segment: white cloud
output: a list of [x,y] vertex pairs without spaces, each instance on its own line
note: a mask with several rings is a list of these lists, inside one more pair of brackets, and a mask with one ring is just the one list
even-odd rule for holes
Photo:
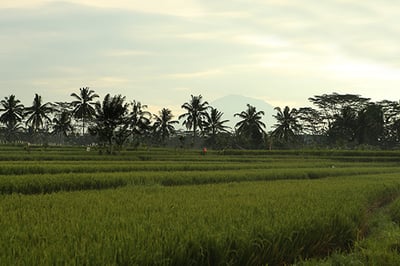
[[201,78],[207,78],[213,76],[220,75],[224,73],[224,70],[220,69],[210,69],[208,70],[196,72],[179,73],[169,74],[165,75],[166,78],[175,79],[182,79]]
[[88,82],[95,85],[93,86],[102,87],[112,87],[124,85],[128,84],[130,81],[130,80],[123,77],[109,76],[103,76],[105,77],[101,77],[94,79],[90,82]]
[[241,43],[260,46],[274,48],[287,48],[290,46],[289,42],[277,36],[271,35],[238,35],[240,36],[235,36],[234,39]]
[[141,50],[119,49],[121,50],[115,49],[113,50],[111,50],[104,52],[105,55],[111,57],[119,57],[136,56],[142,56],[153,55],[153,52]]
[[177,88],[173,88],[172,90],[180,93],[183,92],[190,92],[192,89],[188,87],[175,87]]
[[273,53],[266,54],[262,56],[260,56],[258,64],[260,68],[268,69],[269,72],[281,76],[288,76],[292,77],[297,76],[303,76],[318,73],[325,60],[324,56],[318,55],[314,55],[306,53],[300,50],[301,51],[280,51]]
[[226,34],[219,32],[191,32],[189,33],[177,34],[176,37],[185,39],[196,40],[200,40],[204,41],[207,40],[222,39]]
[[111,8],[129,10],[146,13],[151,13],[184,17],[192,17],[204,15],[204,11],[200,5],[196,1],[192,0],[169,0],[157,1],[151,0],[147,1],[139,0],[115,0],[111,1],[107,0],[68,0],[71,2],[78,4],[86,5],[101,8]]
[[204,12],[203,15],[209,17],[213,17],[227,19],[244,19],[251,18],[252,14],[246,11],[221,11],[219,12]]
[[0,5],[0,9],[3,8],[26,8],[37,7],[47,3],[49,3],[49,1],[43,0],[17,0],[19,1],[13,0],[2,0]]
[[336,58],[333,62],[326,65],[325,67],[326,71],[330,72],[338,78],[353,79],[363,79],[367,80],[372,79],[387,80],[385,81],[394,80],[400,81],[400,69],[393,68],[374,62],[365,62],[353,60],[346,58]]
[[89,6],[97,8],[112,9],[130,10],[138,12],[158,14],[185,17],[193,17],[206,15],[204,9],[194,0],[167,0],[159,1],[151,0],[147,1],[137,0],[112,0],[114,1],[106,0],[67,0],[63,1],[53,0],[1,0],[0,8],[32,8],[39,7],[44,5],[63,2]]
[[[221,1],[177,0],[140,1],[136,0],[60,0],[0,0],[0,68],[4,74],[0,82],[3,88],[19,89],[18,92],[33,88],[45,89],[50,96],[56,88],[78,88],[85,85],[112,93],[114,89],[123,89],[128,98],[147,97],[148,103],[175,105],[197,88],[202,88],[197,93],[222,96],[232,91],[252,96],[271,95],[269,101],[281,106],[287,101],[290,106],[300,97],[304,99],[327,88],[365,88],[365,96],[370,97],[369,93],[383,93],[381,88],[400,87],[398,51],[400,46],[398,21],[399,5],[389,1],[347,1],[341,0],[323,1],[307,0],[301,1],[281,0]],[[38,8],[30,12],[20,9],[10,11],[2,9],[7,7],[24,8]]]

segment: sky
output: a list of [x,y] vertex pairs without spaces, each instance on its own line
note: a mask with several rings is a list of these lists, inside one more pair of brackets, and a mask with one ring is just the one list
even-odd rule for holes
[[[400,96],[400,6],[396,0],[327,0],[323,1],[315,0],[147,0],[72,0],[56,1],[34,0],[0,0],[0,99],[13,94],[26,105],[31,105],[35,93],[41,94],[44,101],[72,101],[70,94],[88,86],[103,98],[107,93],[124,95],[128,101],[136,100],[148,105],[154,111],[166,107],[177,113],[183,103],[190,100],[190,95],[201,95],[209,102],[230,94],[236,94],[263,100],[274,106],[304,107],[311,106],[308,97],[334,92],[358,94],[376,101],[385,99],[398,101]],[[245,110],[245,102],[242,107],[238,106],[238,112]]]

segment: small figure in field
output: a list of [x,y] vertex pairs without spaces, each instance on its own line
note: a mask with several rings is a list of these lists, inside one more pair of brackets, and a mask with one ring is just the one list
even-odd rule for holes
[[29,154],[30,152],[30,144],[31,143],[27,142],[24,147],[24,150],[28,152]]
[[202,151],[202,155],[206,155],[207,151],[207,148],[205,147],[203,147]]

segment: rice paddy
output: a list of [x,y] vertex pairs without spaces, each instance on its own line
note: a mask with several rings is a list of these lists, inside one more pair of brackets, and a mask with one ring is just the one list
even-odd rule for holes
[[127,150],[115,155],[101,155],[94,149],[87,151],[82,147],[34,147],[28,151],[18,146],[5,146],[0,149],[0,256],[0,265],[267,265],[278,265],[298,263],[321,263],[334,254],[351,254],[359,242],[368,238],[372,229],[371,217],[386,206],[390,206],[389,220],[398,221],[398,200],[400,193],[400,152],[332,151],[211,151],[204,155],[195,150],[151,149]]

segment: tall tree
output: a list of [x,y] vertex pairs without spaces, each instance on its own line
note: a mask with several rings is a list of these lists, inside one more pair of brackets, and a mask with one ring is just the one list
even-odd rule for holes
[[322,118],[320,114],[317,110],[310,107],[302,107],[297,110],[297,117],[299,122],[301,126],[301,130],[302,134],[315,136],[320,135],[321,135],[322,129],[321,127],[323,123]]
[[259,148],[262,143],[263,143],[265,132],[264,130],[266,126],[261,120],[264,113],[263,111],[257,111],[255,107],[247,103],[247,110],[243,111],[240,113],[235,113],[234,116],[237,116],[243,120],[238,122],[235,126],[239,135],[246,137],[250,142],[250,148]]
[[37,132],[38,130],[43,128],[45,122],[47,122],[51,123],[51,119],[49,115],[53,110],[53,108],[50,102],[44,103],[43,105],[41,96],[37,94],[35,94],[35,95],[32,106],[25,109],[25,113],[28,117],[26,124],[31,126],[33,132]]
[[151,116],[153,115],[149,112],[145,110],[149,106],[145,105],[142,105],[141,102],[137,101],[134,100],[131,104],[132,108],[132,110],[128,116],[128,122],[133,135],[139,135],[143,134],[149,129],[151,121]]
[[62,111],[57,117],[53,118],[53,129],[52,134],[58,135],[61,141],[59,142],[63,143],[64,142],[64,138],[68,136],[68,134],[72,132],[74,130],[73,129],[70,112],[66,111]]
[[283,110],[279,107],[275,107],[277,114],[272,116],[278,121],[274,126],[275,129],[273,130],[272,135],[274,137],[281,141],[282,141],[286,144],[295,140],[295,137],[301,129],[301,125],[299,123],[297,115],[297,109],[294,108],[290,109],[287,105]]
[[318,96],[310,97],[309,100],[318,108],[320,113],[323,120],[322,128],[326,134],[332,126],[332,124],[337,116],[340,116],[343,109],[347,107],[351,108],[357,112],[361,111],[367,105],[370,100],[369,98],[364,98],[359,95],[349,94],[342,94],[334,93],[330,94],[325,94]]
[[89,87],[83,87],[85,88],[80,88],[80,91],[79,95],[75,93],[72,93],[71,96],[76,99],[70,103],[74,106],[73,113],[74,117],[82,120],[82,133],[84,136],[85,132],[85,122],[88,120],[92,119],[95,115],[95,110],[94,106],[95,104],[94,100],[99,97],[93,90],[89,89]]
[[210,111],[206,113],[206,118],[204,122],[204,132],[209,136],[208,143],[212,145],[216,145],[217,139],[217,135],[220,133],[228,133],[229,126],[223,125],[228,122],[230,121],[228,120],[222,120],[223,113],[217,110],[216,108],[210,107],[209,110]]
[[153,125],[153,129],[155,134],[161,141],[163,145],[165,144],[165,140],[175,133],[175,129],[174,124],[178,124],[180,122],[176,120],[172,120],[173,116],[171,110],[167,109],[168,108],[163,108],[160,112],[159,110],[159,115],[154,115],[155,121]]
[[208,102],[206,101],[202,102],[202,97],[201,95],[195,96],[191,95],[191,100],[188,102],[184,103],[181,107],[181,108],[186,110],[186,113],[183,114],[179,116],[179,120],[180,119],[186,118],[183,122],[183,124],[188,130],[192,129],[193,133],[193,143],[195,143],[197,130],[198,128],[203,129],[203,123],[206,116],[206,111],[208,107]]
[[1,105],[0,112],[3,112],[0,117],[0,122],[4,124],[9,132],[13,130],[19,122],[21,122],[24,114],[24,105],[19,102],[21,101],[17,99],[16,100],[15,95],[10,95],[9,97],[5,97],[5,99],[1,100],[0,105]]
[[400,140],[400,106],[399,102],[395,101],[384,100],[376,103],[381,107],[383,113],[384,125],[382,140],[383,144],[388,147],[392,147],[396,145]]
[[334,116],[334,120],[330,128],[327,133],[329,139],[331,143],[338,144],[343,144],[345,145],[354,143],[356,137],[358,125],[358,114],[353,108],[349,106],[345,106],[341,111],[341,113]]
[[95,106],[96,111],[95,120],[95,125],[89,129],[92,134],[98,136],[100,142],[108,145],[108,152],[112,154],[116,137],[120,137],[120,130],[123,130],[127,122],[127,114],[129,105],[125,102],[125,97],[118,95],[112,97],[108,93],[104,98],[102,103],[97,102]]
[[358,139],[360,144],[379,145],[382,138],[382,135],[384,131],[384,121],[382,108],[379,104],[371,103],[366,107],[362,110],[360,112],[358,116]]

